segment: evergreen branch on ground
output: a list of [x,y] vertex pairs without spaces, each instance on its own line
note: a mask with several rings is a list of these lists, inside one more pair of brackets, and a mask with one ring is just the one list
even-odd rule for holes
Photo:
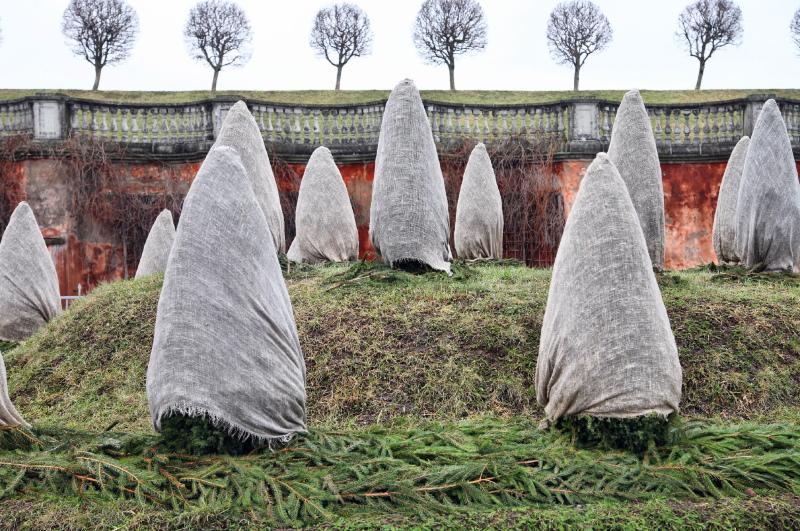
[[693,501],[765,494],[800,493],[800,427],[793,425],[728,424],[693,421],[677,424],[670,429],[671,445],[651,447],[643,455],[574,447],[569,437],[555,430],[540,432],[532,420],[487,418],[450,424],[398,424],[340,431],[317,429],[280,449],[239,456],[196,456],[163,452],[158,435],[108,433],[99,435],[55,430],[35,431],[37,450],[0,450],[0,501],[34,493],[136,501],[143,506],[190,510],[227,507],[232,511],[255,512],[275,524],[296,525],[321,522],[352,513],[442,515],[465,509],[524,507],[534,505],[571,505],[612,501],[644,501],[664,498]]

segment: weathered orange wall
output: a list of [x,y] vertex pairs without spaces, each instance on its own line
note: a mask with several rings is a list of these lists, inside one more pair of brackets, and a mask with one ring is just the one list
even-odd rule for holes
[[[680,163],[661,163],[665,205],[665,267],[669,269],[684,269],[716,261],[712,240],[713,222],[719,188],[727,162],[678,162]],[[557,163],[557,171],[561,185],[567,214],[573,203],[582,178],[591,161],[566,161]]]
[[[100,282],[124,277],[126,273],[121,246],[113,234],[84,220],[74,220],[69,211],[66,185],[59,163],[53,159],[14,162],[14,168],[4,170],[6,190],[12,188],[16,199],[29,201],[42,228],[43,235],[50,240],[50,250],[57,267],[62,294],[69,295],[86,292]],[[726,162],[682,162],[662,164],[666,217],[666,268],[681,269],[715,261],[711,240],[713,218],[719,186]],[[163,190],[163,183],[168,180],[182,191],[187,190],[201,163],[128,163],[122,168],[128,175],[127,187],[132,191],[156,193]],[[369,241],[369,214],[374,162],[339,165],[351,198],[358,227],[361,258],[373,258],[374,252]],[[573,203],[583,175],[590,162],[586,160],[557,161],[556,170],[561,186],[567,214]],[[282,189],[297,188],[297,180],[278,183]],[[288,166],[298,175],[302,175],[305,165],[296,164]]]
[[[664,191],[666,227],[665,234],[665,267],[669,269],[682,269],[715,261],[711,236],[718,189],[726,166],[726,162],[700,163],[665,163],[661,165]],[[558,163],[557,169],[562,188],[567,214],[574,201],[582,178],[591,161],[567,161]]]

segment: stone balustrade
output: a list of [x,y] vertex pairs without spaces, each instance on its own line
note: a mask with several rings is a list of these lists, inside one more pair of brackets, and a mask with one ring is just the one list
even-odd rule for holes
[[203,103],[198,104],[159,106],[98,104],[91,102],[74,101],[67,104],[70,132],[73,134],[128,144],[176,144],[203,141],[212,139],[212,105]]
[[[72,135],[95,138],[124,144],[128,151],[167,154],[201,153],[208,149],[233,101],[219,99],[183,104],[156,105],[105,103],[54,96],[35,97],[0,103],[0,137],[27,134],[40,141],[60,140]],[[493,144],[513,137],[533,141],[545,137],[556,142],[559,157],[587,157],[608,147],[617,107],[617,102],[594,100],[571,100],[538,105],[470,105],[424,102],[435,141],[442,148],[470,140]],[[346,105],[289,105],[249,100],[248,105],[261,131],[266,144],[290,158],[304,159],[316,146],[325,145],[338,157],[365,160],[375,155],[385,101]],[[667,157],[725,157],[742,135],[751,133],[757,115],[768,96],[700,104],[648,105],[648,111],[659,153]],[[792,141],[800,154],[800,101],[782,100],[777,101],[782,110]]]
[[33,114],[33,107],[30,101],[24,100],[19,100],[15,101],[9,101],[0,103],[0,136],[11,136],[28,133],[32,132],[34,123]]

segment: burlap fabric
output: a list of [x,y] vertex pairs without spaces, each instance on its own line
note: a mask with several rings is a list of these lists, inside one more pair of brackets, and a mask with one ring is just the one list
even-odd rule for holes
[[254,118],[243,101],[237,101],[228,111],[217,135],[214,147],[225,146],[236,150],[246,171],[255,196],[266,217],[275,248],[282,254],[286,250],[283,213],[281,208],[279,192],[260,130]]
[[29,428],[29,425],[17,411],[10,399],[5,365],[2,352],[0,352],[0,426],[14,426],[21,425]]
[[503,258],[503,228],[504,224],[501,198],[496,179],[489,156],[483,143],[479,143],[471,152],[465,171],[457,204],[454,234],[454,240],[457,256],[462,259]]
[[637,213],[647,244],[648,251],[653,267],[658,270],[663,269],[664,259],[665,225],[664,200],[662,177],[658,155],[650,120],[638,90],[634,90],[625,94],[617,110],[612,130],[608,156],[616,167],[627,187],[629,194]]
[[403,80],[393,90],[385,106],[376,158],[370,217],[370,235],[373,246],[385,262],[393,266],[407,264],[424,264],[436,270],[450,272],[449,217],[443,178],[430,126],[418,91],[412,80]]
[[746,156],[739,189],[736,216],[736,251],[743,266],[769,271],[797,271],[800,267],[800,185],[790,139],[784,122],[776,102],[770,99],[765,104],[756,122]]
[[341,175],[328,148],[319,146],[313,153],[305,169],[300,185],[296,209],[296,235],[287,254],[289,261],[312,263],[349,261],[357,259],[359,247],[358,233],[354,215],[348,192]]
[[305,431],[305,365],[298,338],[292,307],[269,231],[269,226],[254,196],[238,154],[233,149],[218,147],[208,154],[186,198],[167,267],[157,311],[154,341],[147,373],[147,395],[154,428],[160,429],[161,419],[173,413],[195,416],[206,415],[216,424],[234,434],[259,441],[286,440],[296,433]]
[[549,422],[571,415],[624,418],[652,414],[666,415],[679,410],[682,373],[674,338],[651,264],[645,240],[626,187],[618,172],[607,156],[601,153],[588,168],[567,221],[555,260],[542,329],[536,372],[537,401],[544,407]]
[[14,210],[0,242],[0,339],[18,342],[25,340],[60,311],[60,292],[56,269],[31,208],[26,202],[21,202]]
[[736,222],[736,211],[740,184],[746,155],[750,141],[749,137],[743,136],[734,148],[729,158],[720,186],[715,213],[712,235],[712,241],[717,258],[720,264],[734,265],[739,263],[739,258],[735,248]]
[[175,235],[175,228],[171,211],[165,209],[159,214],[151,228],[144,246],[142,254],[136,272],[136,278],[164,272],[166,268],[167,263]]

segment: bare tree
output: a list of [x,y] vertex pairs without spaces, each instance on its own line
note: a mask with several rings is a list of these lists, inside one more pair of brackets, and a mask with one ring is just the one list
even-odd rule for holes
[[235,3],[222,0],[204,0],[191,9],[184,31],[185,40],[194,59],[207,62],[213,70],[213,77],[211,91],[215,93],[219,73],[221,69],[227,66],[239,66],[248,62],[251,55],[250,45],[252,34],[250,23],[244,11]]
[[337,68],[335,90],[340,90],[341,73],[344,66],[354,57],[358,57],[369,54],[372,37],[369,20],[365,13],[357,6],[347,3],[341,3],[328,8],[323,8],[319,10],[315,18],[310,38],[310,45],[318,55],[322,56],[333,66]]
[[431,64],[446,64],[449,70],[450,90],[455,90],[454,70],[456,56],[484,50],[487,44],[487,28],[482,7],[476,0],[425,0],[417,15],[413,37],[415,46],[422,57]]
[[790,25],[790,30],[792,38],[796,46],[800,49],[800,7],[795,12],[792,18]]
[[696,58],[699,62],[699,68],[695,89],[700,90],[705,69],[706,63],[717,50],[728,45],[738,45],[741,41],[743,31],[741,10],[732,0],[698,0],[686,7],[679,17],[679,27],[675,36],[684,43],[689,55]]
[[129,56],[138,32],[138,17],[134,9],[123,0],[71,0],[63,15],[62,32],[71,43],[73,53],[81,57],[94,66],[95,76],[92,90],[98,90],[102,70],[106,65],[121,62]]
[[574,67],[573,90],[579,90],[580,71],[585,62],[590,55],[607,47],[612,39],[613,32],[609,22],[597,5],[587,0],[574,0],[558,4],[553,10],[550,15],[546,32],[549,50],[554,60],[560,64],[570,64]]

